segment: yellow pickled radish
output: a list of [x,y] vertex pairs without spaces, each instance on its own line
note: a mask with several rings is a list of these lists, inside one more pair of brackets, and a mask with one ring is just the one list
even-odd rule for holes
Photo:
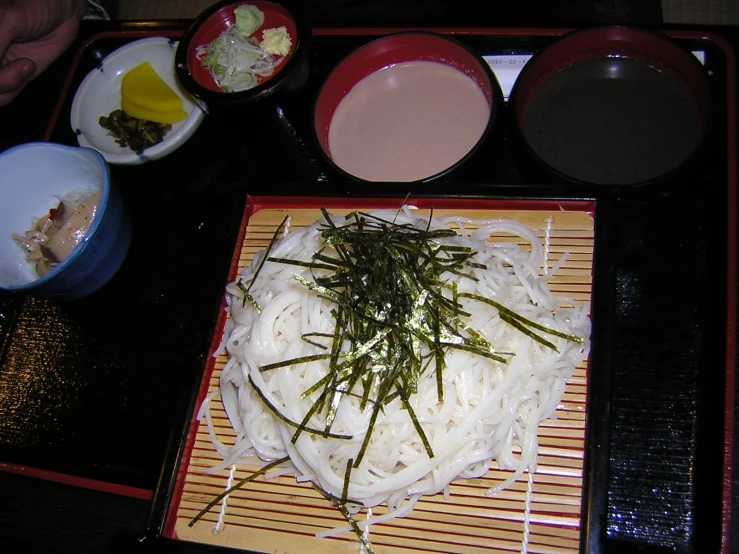
[[188,118],[188,113],[181,109],[166,111],[153,110],[148,107],[140,105],[131,101],[127,96],[123,96],[121,102],[121,109],[128,115],[140,119],[166,124],[175,124]]
[[121,85],[121,95],[131,102],[145,108],[160,112],[171,112],[182,109],[183,105],[182,98],[175,93],[161,78],[152,67],[149,62],[145,62],[130,70],[124,75]]

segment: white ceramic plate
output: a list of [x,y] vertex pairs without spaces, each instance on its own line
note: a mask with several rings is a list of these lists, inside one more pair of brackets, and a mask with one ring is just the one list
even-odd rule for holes
[[[76,92],[71,109],[70,122],[73,130],[77,135],[79,144],[99,151],[110,164],[135,165],[161,158],[174,151],[187,141],[202,122],[204,113],[189,93],[182,88],[175,75],[174,62],[177,41],[161,37],[154,37],[131,42],[108,55],[99,66],[87,75]],[[183,100],[183,109],[189,114],[186,120],[173,125],[162,142],[138,154],[129,148],[120,146],[99,123],[100,117],[120,108],[121,97],[120,88],[124,74],[145,61],[149,62],[157,73]]]

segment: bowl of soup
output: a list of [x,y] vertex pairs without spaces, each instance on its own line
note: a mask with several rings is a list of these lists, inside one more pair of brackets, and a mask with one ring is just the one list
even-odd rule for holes
[[494,75],[482,57],[457,41],[434,33],[410,32],[390,35],[373,41],[352,52],[334,68],[323,83],[315,103],[313,121],[316,140],[325,159],[343,175],[360,181],[391,182],[421,182],[435,180],[463,166],[484,144],[495,128],[503,103],[501,89]]
[[108,165],[100,153],[93,149],[48,143],[28,143],[0,153],[0,290],[16,293],[24,293],[55,300],[74,300],[90,295],[108,283],[124,262],[131,240],[131,226],[127,211],[117,189],[111,181]]
[[663,182],[695,165],[711,127],[712,103],[706,70],[692,53],[666,36],[652,31],[626,27],[600,27],[575,31],[562,37],[535,54],[518,76],[509,98],[514,149],[521,171],[535,172],[544,178],[591,185],[638,186]]

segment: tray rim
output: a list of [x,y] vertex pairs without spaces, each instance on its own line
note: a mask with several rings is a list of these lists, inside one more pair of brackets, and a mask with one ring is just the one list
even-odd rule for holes
[[[737,225],[735,208],[737,199],[737,164],[731,161],[737,159],[736,108],[736,60],[733,47],[721,34],[722,29],[716,26],[680,25],[654,25],[645,27],[660,31],[672,37],[707,41],[717,46],[726,58],[727,95],[728,205],[727,284],[725,395],[725,407],[723,453],[723,495],[721,553],[728,554],[731,534],[732,460],[734,417],[734,358],[736,351],[736,311],[737,293],[735,285],[737,273]],[[170,36],[174,38],[181,36],[190,20],[164,21],[119,22],[112,30],[94,33],[79,45],[43,139],[47,141],[55,128],[66,97],[85,49],[98,40],[105,38],[116,38],[156,36]],[[379,34],[409,30],[428,30],[447,34],[505,36],[518,37],[527,35],[544,36],[558,36],[575,29],[568,27],[487,27],[427,28],[420,27],[346,28],[317,28],[312,31],[316,35]],[[52,480],[46,470],[12,464],[2,464],[0,470],[13,466],[26,475]],[[90,480],[60,474],[60,478],[70,478],[76,480],[76,485],[97,489],[99,485]]]
[[[723,374],[725,381],[723,434],[721,510],[721,554],[729,554],[731,541],[732,467],[734,416],[734,358],[736,350],[736,291],[735,286],[737,270],[736,233],[737,228],[735,207],[737,196],[737,166],[736,101],[736,60],[733,47],[720,34],[695,28],[682,28],[656,27],[670,38],[707,41],[718,47],[726,58],[727,158],[727,227],[726,294],[725,365]],[[413,30],[455,35],[509,36],[514,37],[527,35],[557,37],[576,29],[566,27],[528,28],[503,27],[497,28],[476,27],[460,28],[417,27],[338,28],[316,28],[311,31],[317,36],[368,35],[372,36]],[[606,530],[604,523],[595,517],[582,517],[582,529],[586,539],[581,538],[581,552],[601,552]],[[160,538],[168,510],[164,510],[160,526],[150,519],[146,534]],[[588,484],[594,477],[595,467],[591,467],[587,460],[590,456],[586,455],[587,479],[584,475],[584,489],[586,497],[590,495]],[[600,502],[588,502],[588,510],[596,508],[602,512],[607,508],[607,499],[603,498]],[[155,493],[154,516],[157,500],[161,501],[159,487]],[[600,231],[602,236],[612,232],[609,225]],[[602,363],[609,366],[607,373],[610,377],[610,362],[604,359]],[[600,296],[605,297],[610,292],[602,289]],[[586,452],[591,441],[589,436],[586,440]],[[593,299],[596,295],[595,279],[593,285]],[[586,431],[589,435],[593,426],[589,425]],[[600,438],[608,437],[608,432],[603,432]],[[608,461],[606,452],[605,466],[606,474]],[[590,397],[590,382],[587,396]],[[605,456],[601,451],[599,457]]]
[[729,554],[731,547],[731,527],[734,435],[735,419],[735,394],[737,339],[737,210],[737,192],[739,169],[739,160],[737,156],[737,112],[736,53],[729,43],[722,37],[714,36],[713,40],[722,50],[727,60],[727,159],[728,167],[727,212],[727,282],[726,341],[725,392],[724,401],[725,405],[723,471],[723,499],[722,522],[721,554]]

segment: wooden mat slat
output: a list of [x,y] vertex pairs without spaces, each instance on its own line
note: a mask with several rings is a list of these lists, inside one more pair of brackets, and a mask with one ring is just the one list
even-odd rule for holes
[[[447,500],[441,495],[421,499],[410,516],[370,527],[369,537],[377,554],[419,554],[423,553],[474,554],[521,552],[528,504],[527,553],[572,554],[578,551],[579,543],[587,383],[587,363],[581,364],[570,379],[554,418],[540,425],[537,471],[529,487],[526,473],[505,490],[489,498],[484,492],[507,479],[509,472],[491,468],[483,477],[451,483]],[[345,525],[343,517],[309,484],[297,483],[293,477],[260,478],[228,496],[219,534],[212,533],[219,519],[220,504],[191,528],[186,524],[206,503],[226,489],[229,469],[206,475],[206,470],[223,462],[214,448],[204,420],[198,426],[177,513],[176,534],[181,539],[266,552],[275,551],[336,554],[358,550],[352,533],[320,540],[315,538],[315,532]],[[546,239],[547,267],[551,269],[566,251],[570,256],[547,283],[555,297],[568,297],[580,302],[590,302],[594,237],[593,218],[584,212],[552,210],[467,210],[462,212],[436,209],[433,216],[460,215],[474,219],[514,218],[530,227],[543,243]],[[311,224],[321,216],[318,210],[260,210],[250,219],[239,257],[238,272],[251,263],[255,253],[266,248],[283,216],[291,215],[290,229]],[[221,442],[232,446],[234,433],[219,397],[210,402],[210,417]],[[226,358],[223,354],[216,359],[208,390],[216,390]],[[244,461],[234,473],[234,482],[254,472],[262,463]],[[502,243],[523,242],[500,232],[491,239]],[[381,506],[372,510],[374,517],[388,512]],[[464,224],[466,231],[473,232],[476,226]],[[335,210],[339,216],[352,210]]]

